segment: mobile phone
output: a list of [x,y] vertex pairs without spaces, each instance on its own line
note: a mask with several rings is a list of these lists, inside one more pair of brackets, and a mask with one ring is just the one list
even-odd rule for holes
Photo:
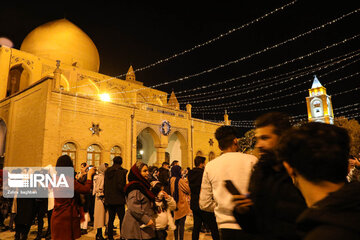
[[239,195],[241,194],[237,188],[236,188],[231,180],[225,180],[225,186],[228,191],[233,195]]

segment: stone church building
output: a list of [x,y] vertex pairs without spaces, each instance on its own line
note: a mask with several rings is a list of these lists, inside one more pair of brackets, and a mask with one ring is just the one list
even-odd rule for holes
[[159,165],[164,161],[179,160],[183,167],[192,167],[195,155],[201,155],[211,160],[220,154],[214,135],[215,130],[221,125],[230,123],[226,114],[223,123],[215,123],[191,117],[191,105],[186,105],[186,111],[180,110],[178,101],[173,91],[168,101],[168,93],[143,86],[142,82],[137,81],[134,71],[131,65],[124,80],[99,73],[100,60],[97,48],[90,38],[79,28],[66,19],[61,19],[41,25],[28,34],[22,43],[20,50],[0,45],[0,154],[6,166],[45,166],[49,164],[55,165],[57,158],[64,153],[70,155],[77,171],[83,161],[96,166],[105,162],[110,164],[113,157],[119,155],[124,159],[124,167],[129,168],[138,158],[150,165]]

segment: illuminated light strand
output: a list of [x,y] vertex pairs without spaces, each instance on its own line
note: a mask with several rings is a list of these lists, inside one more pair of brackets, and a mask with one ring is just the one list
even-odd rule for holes
[[[185,50],[184,51],[173,55],[173,56],[165,58],[166,59],[159,60],[154,63],[148,65],[144,67],[142,67],[134,71],[134,73],[137,72],[142,71],[149,68],[168,61],[172,59],[183,55],[190,52],[194,51],[194,50],[210,44],[222,38],[242,29],[251,25],[281,10],[285,9],[285,8],[294,4],[298,1],[296,0],[276,9],[266,14],[239,27],[232,29],[225,33],[223,33],[214,38],[211,39],[206,42],[197,45],[189,49]],[[119,75],[119,77],[125,76],[127,74],[121,74],[123,75]]]
[[[319,69],[326,68],[350,59],[359,55],[360,55],[358,52],[360,51],[360,50],[355,50],[357,51],[350,52],[346,54],[329,59],[322,62],[305,67],[301,69],[295,70],[291,72],[281,74],[274,77],[266,78],[255,81],[257,83],[265,82],[265,83],[258,85],[254,86],[251,86],[247,88],[242,88],[243,91],[246,91],[248,89],[255,89],[253,88],[259,89],[259,86],[261,86],[267,84],[266,80],[272,79],[276,78],[280,76],[289,75],[292,73],[300,71],[308,68],[312,68],[312,67],[321,65],[328,62],[333,62],[329,64],[325,65],[320,68],[316,68],[306,72],[298,73],[298,76],[304,76],[310,73],[312,73],[319,70]],[[194,106],[193,109],[204,108],[210,108],[218,105],[213,105],[209,106],[205,106],[197,107]],[[275,81],[275,82],[283,80],[283,81],[278,84],[280,84],[289,81],[289,78],[287,81],[285,78],[281,78]],[[335,62],[332,61],[345,57],[354,53],[358,53],[351,56]],[[248,83],[240,85],[240,87],[250,85],[254,83],[253,81],[252,83]],[[153,95],[149,97],[143,97],[146,99],[153,99]],[[342,68],[350,64],[346,64],[341,67]],[[184,104],[184,102],[179,101],[180,104]],[[122,98],[112,98],[115,99],[124,99]],[[125,98],[128,99],[136,99],[134,98]],[[177,97],[177,99],[178,99],[182,97]]]
[[[353,111],[360,110],[360,108],[354,108],[346,110],[340,111],[337,110],[344,109],[360,105],[360,103],[354,103],[356,104],[351,104],[340,107],[337,107],[335,111],[334,109],[334,114],[337,115],[337,114],[341,114]],[[290,116],[290,122],[297,122],[302,120],[306,120],[309,118],[305,118],[303,117],[308,115],[306,114],[300,114],[302,115]],[[252,124],[256,121],[254,120],[231,120],[232,125],[234,123],[236,123]],[[217,122],[219,123],[224,121],[222,120],[205,120],[208,121]],[[294,118],[298,118],[301,117],[301,119],[296,119]]]
[[[135,92],[151,88],[155,88],[157,87],[179,82],[198,76],[215,71],[216,70],[226,67],[230,65],[235,64],[260,54],[281,46],[287,43],[294,41],[311,33],[326,27],[327,26],[335,23],[349,16],[358,12],[359,12],[360,8],[349,13],[342,15],[342,16],[328,22],[312,29],[306,32],[300,34],[292,38],[286,40],[280,43],[275,44],[275,45],[268,47],[265,48],[256,52],[224,64],[219,65],[213,68],[205,70],[201,72],[183,77],[173,80],[166,82],[161,83],[148,87],[140,88],[127,91],[123,91],[111,93],[111,94],[124,93]],[[107,80],[103,80],[98,83],[105,81]]]
[[[273,95],[292,89],[310,82],[314,80],[310,79],[309,80],[301,82],[301,83],[291,85],[291,86],[286,88],[280,89],[277,91],[273,91],[269,93],[261,95],[251,98],[229,102],[228,103],[216,104],[211,106],[206,106],[192,107],[195,109],[206,109],[210,108],[214,110],[217,109],[224,109],[222,108],[228,106],[232,106],[235,104],[246,102],[267,97]],[[293,96],[300,93],[306,92],[308,90],[302,90],[297,92],[268,99],[262,100],[255,102],[240,105],[243,106],[254,105],[265,102],[276,100],[290,96]],[[261,88],[260,89],[264,89],[272,87],[276,85],[302,77],[310,74],[315,72],[316,71],[312,71],[302,75],[295,77],[290,78],[280,82],[267,85]],[[342,69],[349,65],[354,63],[360,60],[360,59],[359,59],[347,64],[345,67],[345,65],[318,76],[321,77],[325,76],[331,73]],[[245,93],[238,93],[236,94],[219,97],[218,98],[224,99],[229,98],[235,96],[246,94],[247,92]],[[342,78],[333,82],[330,83],[333,83],[339,81],[344,80],[355,75],[357,75],[360,73],[356,73],[356,74],[345,77],[347,78]],[[250,91],[248,92],[251,92],[258,91],[259,89],[254,89]],[[209,101],[211,100],[210,98]]]
[[[234,107],[234,104],[241,103],[254,100],[272,95],[283,92],[296,87],[300,86],[309,82],[309,83],[313,81],[314,80],[310,80],[295,84],[289,87],[265,94],[255,97],[234,102],[227,103],[226,106],[218,107],[205,106],[207,108],[202,108],[203,110],[207,110],[205,109],[210,108],[213,110],[217,110],[222,109],[225,107],[230,107],[228,106]],[[296,92],[271,98],[249,103],[243,104],[241,106],[237,106],[240,107],[254,105],[266,102],[268,102],[281,99],[286,97],[298,95],[297,94],[303,93],[308,91],[309,90],[305,89]],[[334,80],[329,82],[323,85],[325,86],[341,81],[348,79],[360,74],[360,72],[358,72],[353,74]],[[330,74],[330,72],[328,72],[328,73],[320,75],[319,76],[321,77]],[[197,112],[196,110],[192,112]]]
[[[221,34],[216,37],[209,40],[200,44],[196,45],[193,47],[183,51],[175,54],[169,57],[159,60],[155,61],[155,62],[145,66],[137,69],[133,71],[134,73],[142,71],[163,63],[167,62],[170,60],[180,56],[184,55],[193,51],[199,48],[203,47],[223,38],[235,32],[247,27],[264,19],[267,17],[272,15],[281,10],[283,10],[288,7],[295,4],[298,0],[295,0],[291,2],[273,10],[274,11],[269,12],[264,15],[253,20],[240,26],[241,27],[234,28],[226,32]],[[122,77],[126,76],[126,73],[125,73],[111,78],[99,81],[99,83],[113,79]]]
[[[229,114],[237,113],[252,112],[256,112],[260,111],[276,109],[286,107],[302,104],[304,104],[307,102],[303,100],[301,101],[292,103],[270,107],[255,109],[246,110],[236,111],[228,111]],[[360,87],[356,87],[358,88],[355,88],[338,93],[334,94],[332,94],[332,97],[336,96],[350,92],[359,90],[360,88]],[[205,112],[193,113],[192,111],[192,114],[204,114],[208,115],[219,114],[224,114],[221,112]]]
[[[187,103],[194,103],[207,102],[216,101],[222,99],[230,98],[232,97],[246,94],[265,89],[299,78],[303,76],[305,76],[315,72],[321,70],[321,68],[319,68],[302,75],[296,77],[292,77],[288,79],[286,79],[280,82],[277,82],[270,84],[244,92],[242,92],[230,95],[226,95],[219,97],[189,102]],[[226,103],[216,104],[206,106],[192,107],[195,109],[205,109],[209,108],[214,109],[221,109],[215,107],[221,107],[219,106],[225,107],[230,105],[232,106],[235,104],[241,103],[252,100],[261,98],[279,93],[294,88],[312,81],[313,80],[309,80],[296,84],[292,85],[292,86],[275,91],[259,96],[252,98],[245,99]],[[339,70],[351,64],[360,60],[360,59],[358,59],[354,61],[338,68],[330,71],[327,73],[318,76],[321,77],[327,75],[331,73]],[[260,104],[263,101],[259,101]],[[327,68],[328,66],[324,67]],[[250,104],[253,105],[254,103]],[[302,92],[304,91],[303,89]]]
[[[282,84],[302,77],[320,70],[325,69],[332,66],[347,60],[351,59],[360,55],[360,53],[359,53],[333,63],[326,65],[310,70],[306,72],[303,72],[297,75],[293,75],[292,77],[286,78],[282,78],[275,81],[270,84],[266,83],[254,86],[247,88],[240,92],[237,92],[233,94],[223,93],[218,97],[213,97],[204,99],[196,100],[192,100],[185,102],[180,102],[183,104],[204,102],[215,101],[219,99],[223,99],[246,94],[256,91],[260,89],[268,88]],[[358,61],[360,60],[358,59],[355,60],[348,64],[344,64],[343,66],[329,72],[328,74],[332,72],[341,69]],[[328,75],[324,74],[320,76]],[[197,108],[199,107],[195,107],[193,108]],[[250,89],[252,90],[247,90]]]
[[313,32],[321,29],[327,26],[335,23],[341,20],[346,17],[358,12],[360,8],[349,13],[345,14],[340,17],[314,28],[295,37],[286,40],[280,43],[278,43],[272,46],[268,47],[244,57],[237,59],[210,69],[194,74],[174,80],[167,82],[154,85],[149,88],[155,88],[161,86],[170,84],[178,82],[194,77],[220,69],[228,66],[234,64],[238,63],[252,57],[268,51],[272,49],[276,48],[285,44],[296,40],[307,35],[308,35]]
[[[360,35],[356,35],[352,37],[325,47],[323,48],[301,56],[284,62],[276,65],[271,66],[267,68],[259,70],[258,71],[247,74],[237,77],[225,80],[225,81],[214,83],[187,90],[181,91],[176,92],[177,96],[179,94],[196,91],[215,86],[228,83],[239,79],[248,77],[264,72],[268,70],[271,70],[296,61],[301,59],[301,60],[305,58],[321,52],[328,49],[339,45],[345,43],[358,37]],[[289,75],[298,71],[302,71],[302,70],[323,64],[327,62],[329,62],[334,61],[334,60],[351,54],[359,51],[359,49],[350,53],[327,60],[320,63],[315,64],[305,67],[301,69],[295,70],[288,73],[281,74],[277,76],[271,78],[267,78],[253,82],[249,83],[246,83],[239,86],[234,86],[237,87],[241,87],[250,85],[256,83],[260,83],[265,81],[271,79],[283,76]],[[186,95],[186,97],[196,96],[204,93],[196,93],[198,94]],[[177,97],[182,99],[182,96]]]

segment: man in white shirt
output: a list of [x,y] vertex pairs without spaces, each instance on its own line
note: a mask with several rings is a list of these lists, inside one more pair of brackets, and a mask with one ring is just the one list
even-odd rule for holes
[[199,203],[201,209],[210,212],[214,211],[220,232],[220,236],[222,240],[229,239],[248,239],[247,234],[243,232],[233,216],[234,205],[232,196],[226,188],[225,185],[225,180],[231,180],[235,186],[241,193],[246,194],[248,189],[249,179],[253,165],[257,162],[257,158],[255,156],[238,152],[239,149],[236,136],[236,128],[229,126],[221,126],[216,130],[215,137],[219,143],[219,147],[222,151],[222,155],[216,158],[207,164],[205,168],[203,177]]

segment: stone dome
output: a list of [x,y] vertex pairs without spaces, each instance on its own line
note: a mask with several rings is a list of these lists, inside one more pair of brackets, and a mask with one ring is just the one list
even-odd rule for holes
[[84,69],[96,72],[99,72],[100,60],[98,50],[93,42],[86,33],[85,33],[78,27],[66,19],[61,19],[59,20],[51,21],[36,28],[28,34],[22,43],[20,50],[33,54],[37,56],[53,60],[60,60],[62,63],[75,66]]

